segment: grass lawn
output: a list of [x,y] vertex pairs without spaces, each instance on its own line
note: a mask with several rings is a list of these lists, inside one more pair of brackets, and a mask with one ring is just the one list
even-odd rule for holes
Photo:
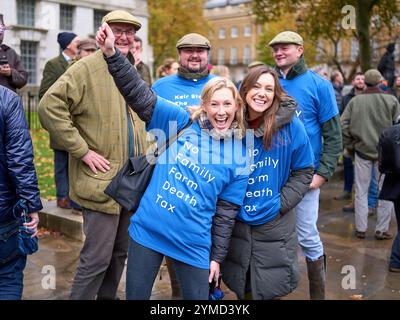
[[49,135],[47,131],[43,129],[36,130],[31,130],[31,134],[33,145],[35,158],[34,161],[38,178],[40,192],[43,199],[52,200],[56,199],[56,196],[54,180],[54,167],[53,160],[54,154],[52,149],[50,149],[49,142]]

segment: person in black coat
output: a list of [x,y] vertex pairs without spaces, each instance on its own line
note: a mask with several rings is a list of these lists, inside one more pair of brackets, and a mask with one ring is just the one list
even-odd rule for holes
[[394,55],[395,47],[395,43],[391,43],[387,45],[385,54],[384,54],[379,62],[377,70],[380,71],[382,75],[388,82],[388,86],[389,88],[393,86],[395,74],[395,60]]
[[[393,242],[391,254],[389,262],[389,271],[394,272],[400,272],[400,173],[387,173],[385,176],[382,188],[378,199],[384,200],[393,201],[394,203],[396,217],[397,223],[397,234]],[[397,121],[397,126],[400,126],[400,116]],[[384,152],[381,156],[385,156]]]

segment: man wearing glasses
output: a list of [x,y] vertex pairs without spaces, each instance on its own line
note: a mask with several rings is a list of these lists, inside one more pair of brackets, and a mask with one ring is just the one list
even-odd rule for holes
[[[63,144],[69,154],[70,172],[70,198],[82,207],[84,233],[86,237],[81,253],[71,292],[70,299],[117,299],[117,290],[127,257],[128,235],[127,231],[131,214],[122,208],[103,192],[105,188],[130,156],[143,154],[146,146],[145,125],[133,112],[132,114],[115,85],[100,50],[91,55],[74,63],[45,94],[39,105],[39,114],[43,127],[50,132],[54,139]],[[102,23],[107,22],[112,30],[116,39],[115,45],[125,57],[133,45],[134,35],[141,25],[133,15],[121,10],[115,10],[103,17]],[[155,101],[156,95],[151,92],[152,98],[144,97],[143,101]]]

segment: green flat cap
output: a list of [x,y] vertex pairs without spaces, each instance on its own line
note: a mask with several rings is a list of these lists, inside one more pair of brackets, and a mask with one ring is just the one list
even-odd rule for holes
[[375,86],[380,83],[383,78],[380,72],[376,69],[370,69],[366,71],[364,77],[365,75],[365,83],[371,86]]
[[137,31],[141,28],[141,24],[134,16],[127,12],[123,10],[115,10],[110,12],[102,18],[102,24],[105,22],[109,24],[110,23],[124,23],[133,25],[136,31]]
[[303,46],[303,39],[298,33],[291,31],[284,31],[275,36],[269,43],[269,46],[272,46],[279,43],[296,44],[302,46]]
[[205,37],[197,33],[191,33],[185,35],[177,41],[176,47],[177,49],[184,48],[193,47],[197,47],[211,49],[211,45],[209,40]]

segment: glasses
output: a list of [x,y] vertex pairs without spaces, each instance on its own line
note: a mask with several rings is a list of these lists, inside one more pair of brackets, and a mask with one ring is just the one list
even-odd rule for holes
[[134,30],[130,30],[114,29],[112,28],[113,33],[115,37],[121,37],[125,32],[126,37],[133,38],[135,34],[135,32]]

